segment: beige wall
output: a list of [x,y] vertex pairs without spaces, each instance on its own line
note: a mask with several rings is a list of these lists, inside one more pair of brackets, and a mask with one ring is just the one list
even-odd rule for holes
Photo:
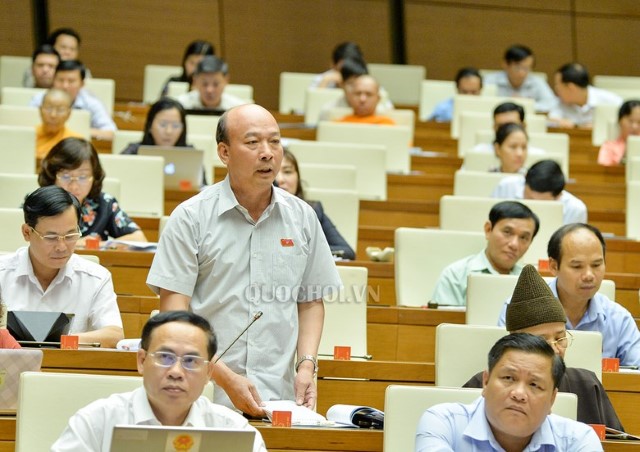
[[[191,0],[184,2],[169,0],[112,0],[105,2],[94,0],[57,0],[49,3],[51,29],[61,26],[73,26],[83,37],[81,57],[96,77],[114,78],[117,83],[117,98],[121,100],[139,100],[142,95],[143,68],[146,63],[179,65],[185,45],[193,39],[207,39],[213,42],[219,54],[229,61],[232,82],[254,85],[256,101],[270,108],[277,108],[279,73],[283,71],[320,72],[328,67],[331,49],[337,43],[348,39],[360,42],[368,62],[390,62],[388,0]],[[640,60],[634,58],[640,37],[640,10],[636,0],[532,0],[517,2],[510,0],[405,0],[407,63],[426,65],[429,78],[450,79],[458,68],[464,65],[474,65],[483,68],[499,68],[504,49],[512,43],[524,43],[533,48],[537,56],[537,69],[551,74],[561,64],[574,60],[582,61],[593,74],[613,74],[640,75]],[[30,55],[33,45],[30,2],[0,2],[0,54]]]

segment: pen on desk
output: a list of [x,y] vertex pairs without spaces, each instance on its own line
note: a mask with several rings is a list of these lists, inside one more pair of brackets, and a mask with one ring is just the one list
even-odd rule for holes
[[[372,360],[373,356],[369,354],[364,354],[366,355],[361,355],[359,356],[355,355],[351,355],[351,358],[355,358],[368,360]],[[327,357],[332,357],[335,355],[331,354],[326,354],[318,353],[318,356]]]

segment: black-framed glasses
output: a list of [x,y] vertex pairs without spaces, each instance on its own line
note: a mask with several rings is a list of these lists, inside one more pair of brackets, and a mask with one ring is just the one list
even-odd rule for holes
[[76,176],[72,176],[68,174],[59,174],[55,177],[60,183],[64,185],[68,185],[74,181],[80,185],[85,185],[93,180],[93,176],[84,175]]
[[46,243],[51,244],[56,244],[60,241],[64,241],[66,243],[74,243],[78,241],[81,237],[81,233],[77,232],[64,235],[51,234],[43,235],[36,230],[32,227],[29,228],[41,239]]
[[548,344],[552,346],[556,346],[560,349],[566,349],[571,345],[573,341],[573,337],[571,333],[567,330],[566,333],[565,337],[552,341],[548,341]]
[[209,361],[199,356],[193,355],[189,355],[179,356],[174,353],[165,351],[152,352],[147,354],[152,357],[155,364],[161,367],[168,368],[172,368],[179,360],[182,367],[189,371],[199,371],[204,368]]

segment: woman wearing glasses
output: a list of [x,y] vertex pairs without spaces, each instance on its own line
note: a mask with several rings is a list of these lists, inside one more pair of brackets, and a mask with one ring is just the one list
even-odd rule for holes
[[74,138],[68,138],[59,142],[42,161],[40,173],[38,179],[40,186],[57,185],[74,195],[81,204],[81,214],[80,231],[83,237],[77,244],[83,247],[86,236],[99,236],[102,240],[106,240],[110,237],[122,240],[141,241],[147,241],[145,236],[136,223],[120,208],[117,200],[109,194],[102,191],[102,184],[105,177],[105,173],[100,164],[97,153],[92,144],[82,139]]
[[186,138],[187,133],[185,112],[181,104],[175,100],[167,97],[163,97],[151,106],[148,113],[145,125],[143,138],[140,143],[131,143],[120,153],[125,154],[138,154],[138,150],[141,145],[172,146],[181,147],[187,147]]

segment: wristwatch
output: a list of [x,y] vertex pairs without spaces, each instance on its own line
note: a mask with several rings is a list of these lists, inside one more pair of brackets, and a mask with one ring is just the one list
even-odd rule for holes
[[297,373],[298,369],[302,362],[306,361],[310,361],[313,363],[314,369],[313,371],[314,375],[317,374],[318,370],[318,366],[317,359],[315,356],[311,355],[302,355],[298,360],[295,366],[295,369]]

